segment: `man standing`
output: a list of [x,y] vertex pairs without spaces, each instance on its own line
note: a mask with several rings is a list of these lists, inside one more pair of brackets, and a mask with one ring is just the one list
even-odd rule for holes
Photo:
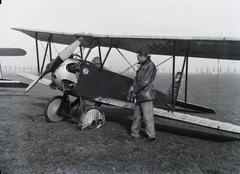
[[134,119],[131,128],[131,137],[129,138],[138,138],[140,137],[139,133],[141,128],[141,120],[142,116],[145,123],[145,127],[148,138],[144,141],[147,142],[151,142],[155,140],[156,139],[155,128],[153,109],[153,101],[155,97],[155,91],[154,87],[153,82],[156,76],[156,72],[157,72],[155,64],[151,61],[150,57],[147,53],[140,51],[142,52],[138,52],[137,56],[140,66],[136,73],[136,78],[135,76],[133,87],[133,91],[136,97],[136,102],[134,110]]

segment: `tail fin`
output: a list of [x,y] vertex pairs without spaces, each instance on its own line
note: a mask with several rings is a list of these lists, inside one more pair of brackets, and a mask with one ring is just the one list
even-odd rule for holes
[[[174,83],[172,84],[171,84],[169,88],[168,89],[166,94],[171,98],[172,98],[172,89],[175,91],[174,92],[174,101],[176,101],[179,93],[179,91],[181,84],[181,78],[182,74],[181,72],[177,72],[177,73],[174,79]],[[174,88],[171,88],[173,87],[171,86],[174,85]]]

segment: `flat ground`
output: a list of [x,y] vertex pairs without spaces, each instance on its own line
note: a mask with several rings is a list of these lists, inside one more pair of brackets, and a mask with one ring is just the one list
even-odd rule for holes
[[[105,125],[101,128],[93,130],[78,130],[78,125],[66,121],[55,123],[46,123],[43,113],[47,102],[50,98],[57,95],[61,95],[61,92],[48,89],[49,88],[40,84],[33,88],[33,90],[24,95],[24,89],[13,88],[11,89],[0,88],[0,171],[5,174],[52,173],[141,173],[187,173],[191,174],[196,173],[240,173],[240,147],[239,136],[195,126],[168,120],[161,118],[156,118],[156,125],[157,141],[147,144],[142,141],[144,140],[128,141],[127,139],[132,121],[133,112],[117,108],[103,107],[106,117]],[[22,80],[20,77],[12,76],[13,79]],[[239,115],[238,109],[237,111],[231,114]],[[238,116],[234,122],[239,123]],[[229,108],[225,104],[224,107]]]

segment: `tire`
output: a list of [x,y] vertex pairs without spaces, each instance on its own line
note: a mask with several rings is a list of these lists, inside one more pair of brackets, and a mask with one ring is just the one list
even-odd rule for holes
[[46,121],[49,123],[62,121],[63,119],[63,117],[61,117],[57,114],[57,110],[58,110],[61,103],[63,97],[61,96],[56,96],[49,100],[49,101],[46,107],[45,106],[44,114]]
[[81,123],[80,126],[81,126],[80,129],[92,129],[99,128],[103,126],[105,122],[105,116],[104,112],[101,111],[99,107],[93,106],[88,108],[87,108],[82,115],[80,122]]

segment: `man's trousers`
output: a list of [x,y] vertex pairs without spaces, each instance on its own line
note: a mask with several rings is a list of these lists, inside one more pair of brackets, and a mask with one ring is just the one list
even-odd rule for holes
[[148,101],[144,102],[137,102],[134,109],[134,119],[131,128],[132,133],[131,134],[132,136],[137,138],[141,136],[139,134],[141,127],[142,121],[142,117],[145,123],[145,127],[148,138],[155,138],[156,136],[155,130],[155,126],[153,110],[153,102],[151,101]]

